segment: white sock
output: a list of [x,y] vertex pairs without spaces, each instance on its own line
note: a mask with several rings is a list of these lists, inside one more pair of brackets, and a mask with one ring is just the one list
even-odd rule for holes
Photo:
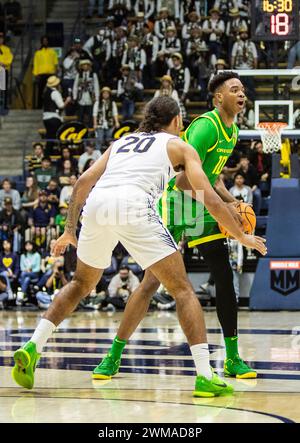
[[208,344],[206,343],[202,343],[200,344],[194,345],[190,347],[190,348],[192,355],[196,368],[197,375],[201,375],[205,377],[210,380],[212,377],[212,373],[210,365],[209,353]]
[[36,349],[38,353],[41,353],[48,339],[49,339],[56,327],[53,323],[46,319],[42,319],[38,325],[30,341],[31,341],[36,344]]

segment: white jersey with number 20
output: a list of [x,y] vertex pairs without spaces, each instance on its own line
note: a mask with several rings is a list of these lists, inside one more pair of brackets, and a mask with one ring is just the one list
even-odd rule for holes
[[167,149],[167,144],[170,139],[178,137],[164,132],[154,133],[155,134],[139,133],[134,133],[123,137],[112,144],[110,155],[105,172],[96,184],[95,188],[110,188],[118,186],[124,186],[133,185],[148,193],[158,196],[162,193],[169,180],[176,174],[168,156]]

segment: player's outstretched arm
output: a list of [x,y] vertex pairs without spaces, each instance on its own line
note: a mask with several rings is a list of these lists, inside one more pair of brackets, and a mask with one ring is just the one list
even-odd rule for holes
[[193,189],[195,198],[203,203],[214,218],[227,229],[232,236],[248,247],[254,248],[264,255],[266,254],[266,248],[264,244],[265,241],[259,237],[249,236],[243,233],[241,225],[237,223],[226,205],[214,190],[204,172],[202,168],[201,162],[197,153],[191,146],[180,140],[176,139],[168,141],[168,154],[173,166],[178,170],[181,166],[185,171],[186,176]]
[[53,252],[56,256],[64,253],[67,246],[71,244],[76,247],[77,245],[76,233],[77,225],[80,213],[83,206],[92,188],[103,174],[106,168],[111,149],[110,147],[100,159],[99,159],[84,173],[80,176],[75,185],[70,199],[68,213],[64,233],[57,240],[53,248]]

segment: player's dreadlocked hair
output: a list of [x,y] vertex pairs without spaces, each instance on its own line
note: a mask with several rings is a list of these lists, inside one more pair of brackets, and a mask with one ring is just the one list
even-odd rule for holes
[[235,78],[240,80],[240,76],[236,73],[232,71],[225,71],[218,74],[217,74],[213,77],[209,83],[208,88],[209,92],[214,95],[218,88],[223,85],[226,81]]
[[154,132],[158,132],[169,125],[173,119],[175,117],[180,114],[180,109],[177,103],[173,98],[166,96],[162,96],[153,99],[146,105],[144,118],[139,127],[138,131],[148,133]]

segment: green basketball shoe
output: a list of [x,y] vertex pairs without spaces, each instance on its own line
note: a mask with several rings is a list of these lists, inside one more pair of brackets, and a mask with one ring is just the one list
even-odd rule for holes
[[116,360],[113,359],[112,354],[107,354],[107,355],[93,371],[92,376],[93,379],[104,380],[111,379],[112,377],[118,373],[121,361],[120,359]]
[[12,370],[12,377],[15,382],[19,385],[23,387],[28,389],[32,389],[34,385],[34,374],[36,367],[41,355],[37,353],[35,343],[30,341],[26,343],[14,353],[14,357],[15,365]]
[[195,397],[213,397],[223,395],[229,395],[233,394],[234,390],[232,386],[221,379],[217,374],[213,372],[213,376],[211,380],[210,380],[203,376],[199,375],[196,377],[195,388],[193,395]]
[[226,359],[224,362],[224,375],[227,377],[234,377],[238,379],[250,379],[257,378],[257,372],[255,371],[250,367],[237,355],[234,359]]

